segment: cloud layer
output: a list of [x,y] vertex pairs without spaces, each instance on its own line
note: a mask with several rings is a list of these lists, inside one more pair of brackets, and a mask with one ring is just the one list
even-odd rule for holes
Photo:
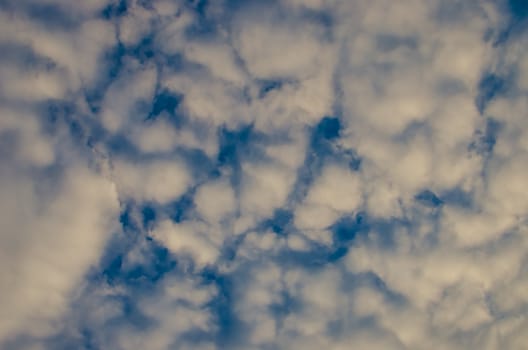
[[522,1],[273,0],[269,1],[90,0],[79,3],[63,0],[8,0],[0,3],[0,223],[0,348],[13,349],[337,349],[523,349],[528,328],[527,230],[528,188],[524,177],[528,170],[528,10]]

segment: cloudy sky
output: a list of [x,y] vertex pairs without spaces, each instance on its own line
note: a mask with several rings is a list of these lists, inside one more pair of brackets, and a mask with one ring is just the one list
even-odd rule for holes
[[528,2],[519,0],[0,0],[0,349],[11,350],[222,350],[387,350],[527,349],[528,321]]

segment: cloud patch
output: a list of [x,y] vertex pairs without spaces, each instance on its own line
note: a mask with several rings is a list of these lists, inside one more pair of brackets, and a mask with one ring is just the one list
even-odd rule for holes
[[528,191],[524,180],[528,155],[526,13],[520,1],[343,1],[339,0],[223,1],[90,1],[79,4],[61,0],[3,2],[0,6],[0,214],[0,308],[10,315],[0,319],[0,347],[48,349],[316,349],[523,349],[528,300],[526,277]]

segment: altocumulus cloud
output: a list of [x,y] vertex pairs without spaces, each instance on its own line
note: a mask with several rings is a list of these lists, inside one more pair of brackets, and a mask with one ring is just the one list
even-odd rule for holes
[[205,0],[0,0],[0,349],[108,349],[125,350],[204,349],[407,349],[411,350],[526,349],[528,324],[528,5],[522,0],[273,0],[269,1]]

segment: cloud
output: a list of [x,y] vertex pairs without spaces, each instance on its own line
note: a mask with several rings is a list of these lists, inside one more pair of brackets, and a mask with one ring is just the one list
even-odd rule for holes
[[301,78],[315,71],[320,59],[324,59],[325,46],[323,40],[323,29],[308,22],[297,22],[293,16],[286,20],[281,20],[279,15],[260,6],[244,12],[244,16],[239,19],[235,19],[234,43],[251,75],[259,79],[288,78]]
[[306,0],[256,1],[91,1],[79,4],[61,0],[31,1],[6,1],[0,5],[0,206],[0,308],[10,315],[0,320],[0,347],[12,349],[102,348],[123,349],[349,349],[521,349],[527,327],[526,236],[527,191],[524,179],[528,150],[526,117],[528,78],[525,14],[520,2],[470,1]]
[[195,201],[197,209],[206,220],[211,223],[219,223],[227,215],[235,211],[236,207],[234,192],[230,184],[225,181],[223,182],[208,183],[201,186],[195,196]]
[[0,324],[0,338],[4,340],[22,332],[38,337],[48,336],[59,329],[62,314],[68,308],[69,300],[80,284],[86,271],[98,262],[106,240],[118,228],[116,217],[119,208],[115,186],[108,180],[87,169],[74,168],[64,173],[62,182],[52,187],[51,183],[44,184],[27,173],[13,173],[8,170],[2,171],[2,180],[3,194],[1,204],[3,216],[1,285],[2,293],[1,306],[9,315]]
[[[134,335],[124,329],[118,342],[119,347],[125,349],[135,349],[143,347],[148,347],[154,349],[164,349],[174,346],[189,346],[193,343],[187,345],[183,336],[186,332],[195,330],[210,331],[211,315],[203,308],[206,304],[215,294],[214,288],[208,287],[199,287],[196,282],[188,279],[180,280],[176,279],[172,281],[166,281],[156,297],[145,297],[139,302],[139,306],[144,315],[158,321],[159,327]],[[205,348],[213,346],[212,344],[201,344],[197,343],[197,347],[203,346]]]
[[125,196],[141,201],[155,201],[164,204],[177,199],[186,190],[190,183],[191,179],[186,168],[182,162],[174,161],[152,161],[150,164],[144,163],[140,165],[123,161],[118,160],[113,164],[116,184],[120,189],[120,193]]
[[169,222],[163,222],[151,233],[154,238],[161,241],[167,248],[176,254],[190,254],[198,268],[202,268],[206,265],[214,263],[218,257],[219,253],[218,247],[215,245],[214,238],[210,237],[214,235],[209,227],[198,224],[173,224]]
[[102,111],[101,116],[103,124],[110,132],[117,132],[131,122],[144,117],[136,114],[146,113],[139,108],[142,100],[151,101],[152,99],[156,82],[156,72],[154,68],[138,67],[139,69],[135,72],[128,72],[120,79],[118,79],[112,83],[106,92],[102,107]]
[[278,208],[284,205],[292,185],[295,179],[290,169],[285,167],[259,164],[259,165],[249,164],[243,168],[244,173],[240,205],[244,212],[257,218],[263,218],[271,215],[274,209]]

